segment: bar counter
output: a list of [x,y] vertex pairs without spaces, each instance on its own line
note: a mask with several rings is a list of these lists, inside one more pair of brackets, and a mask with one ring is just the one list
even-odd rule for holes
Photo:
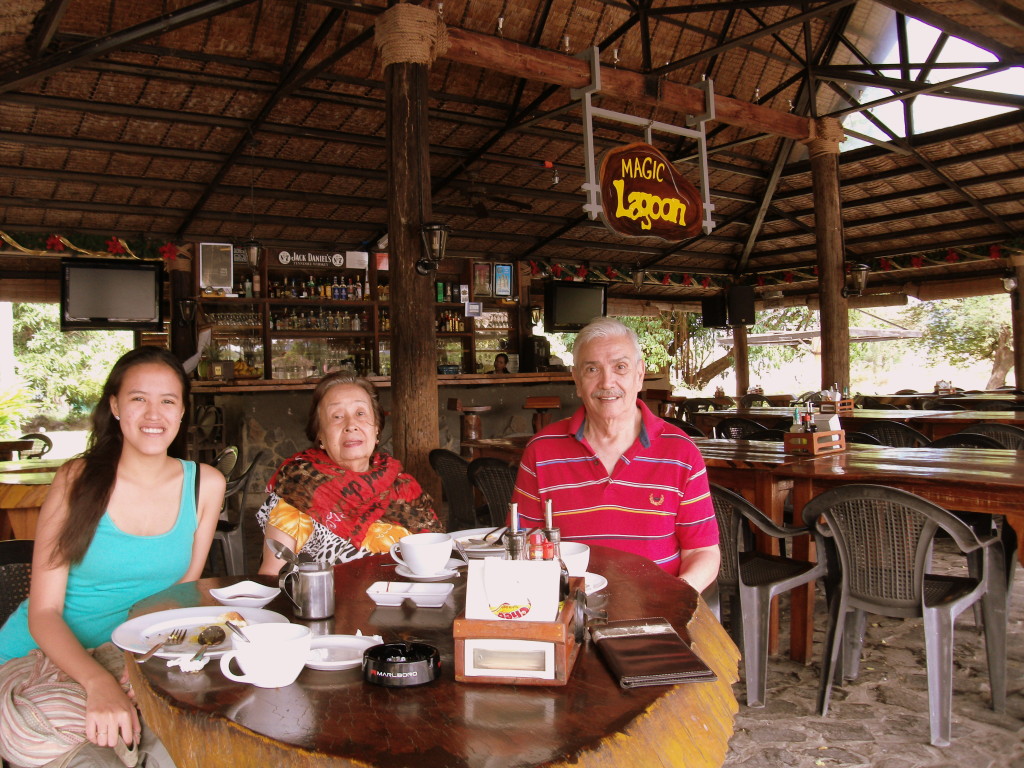
[[[318,376],[302,379],[240,379],[218,380],[193,380],[192,391],[198,394],[218,394],[222,393],[312,391],[319,380]],[[482,386],[538,384],[572,384],[572,376],[569,371],[561,372],[518,373],[498,375],[492,374],[476,374],[436,375],[438,386]],[[368,378],[377,388],[390,388],[391,381],[390,377],[370,376]],[[661,377],[650,375],[647,380],[655,380]]]

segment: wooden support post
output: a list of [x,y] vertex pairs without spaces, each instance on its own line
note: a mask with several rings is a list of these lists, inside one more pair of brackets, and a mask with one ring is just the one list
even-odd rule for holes
[[813,137],[807,142],[810,154],[815,217],[819,289],[821,305],[819,310],[822,344],[822,388],[830,387],[837,382],[841,388],[849,386],[849,325],[847,300],[842,294],[845,283],[844,241],[841,215],[838,156],[839,144],[844,138],[839,121],[834,118],[821,118],[813,122]]
[[1017,390],[1024,391],[1024,305],[1022,305],[1022,295],[1024,295],[1024,257],[1016,257],[1011,260],[1017,281],[1017,287],[1010,293],[1011,309],[1011,322],[1013,337],[1013,355],[1015,383]]
[[733,335],[733,349],[737,400],[746,394],[749,388],[749,351],[747,327],[743,325],[733,325],[732,329]]
[[[392,388],[393,448],[395,455],[435,500],[441,500],[440,481],[429,465],[428,452],[439,445],[439,422],[434,309],[432,275],[418,275],[415,263],[425,256],[421,229],[424,222],[430,221],[432,213],[429,173],[428,103],[427,70],[444,29],[435,12],[420,6],[394,5],[378,17],[375,40],[384,64],[390,270],[392,333]],[[417,40],[424,44],[416,51]]]

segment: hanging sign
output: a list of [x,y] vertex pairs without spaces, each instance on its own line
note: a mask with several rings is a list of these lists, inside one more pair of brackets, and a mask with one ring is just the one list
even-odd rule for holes
[[345,257],[342,253],[331,252],[295,251],[281,250],[276,257],[279,265],[283,266],[306,267],[331,267],[340,268],[345,266]]
[[659,150],[645,143],[635,143],[609,150],[602,158],[600,176],[602,203],[602,216],[606,225],[614,231],[632,237],[658,237],[668,241],[678,241],[697,235],[701,230],[703,215],[700,193],[692,183],[685,179]]

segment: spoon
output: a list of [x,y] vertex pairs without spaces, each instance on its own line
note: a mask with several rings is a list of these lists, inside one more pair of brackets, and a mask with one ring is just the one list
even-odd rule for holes
[[226,638],[226,634],[223,628],[218,625],[212,625],[204,628],[197,637],[197,641],[201,647],[192,658],[192,662],[201,660],[210,646],[217,645],[223,642]]
[[266,545],[274,554],[276,558],[284,560],[294,566],[298,566],[298,558],[294,552],[286,545],[276,540],[267,538]]

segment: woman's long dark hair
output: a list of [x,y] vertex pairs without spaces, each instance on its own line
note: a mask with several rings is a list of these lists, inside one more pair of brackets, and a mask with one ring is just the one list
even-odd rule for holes
[[69,511],[57,539],[52,565],[75,564],[83,559],[111,497],[123,444],[123,437],[118,420],[114,418],[110,403],[111,397],[118,395],[127,372],[135,366],[147,364],[164,364],[175,373],[181,382],[184,417],[175,438],[167,453],[176,458],[185,458],[188,423],[190,388],[189,380],[179,360],[170,352],[162,348],[145,346],[132,350],[121,357],[112,368],[92,416],[92,430],[82,460],[81,469],[68,490]]

